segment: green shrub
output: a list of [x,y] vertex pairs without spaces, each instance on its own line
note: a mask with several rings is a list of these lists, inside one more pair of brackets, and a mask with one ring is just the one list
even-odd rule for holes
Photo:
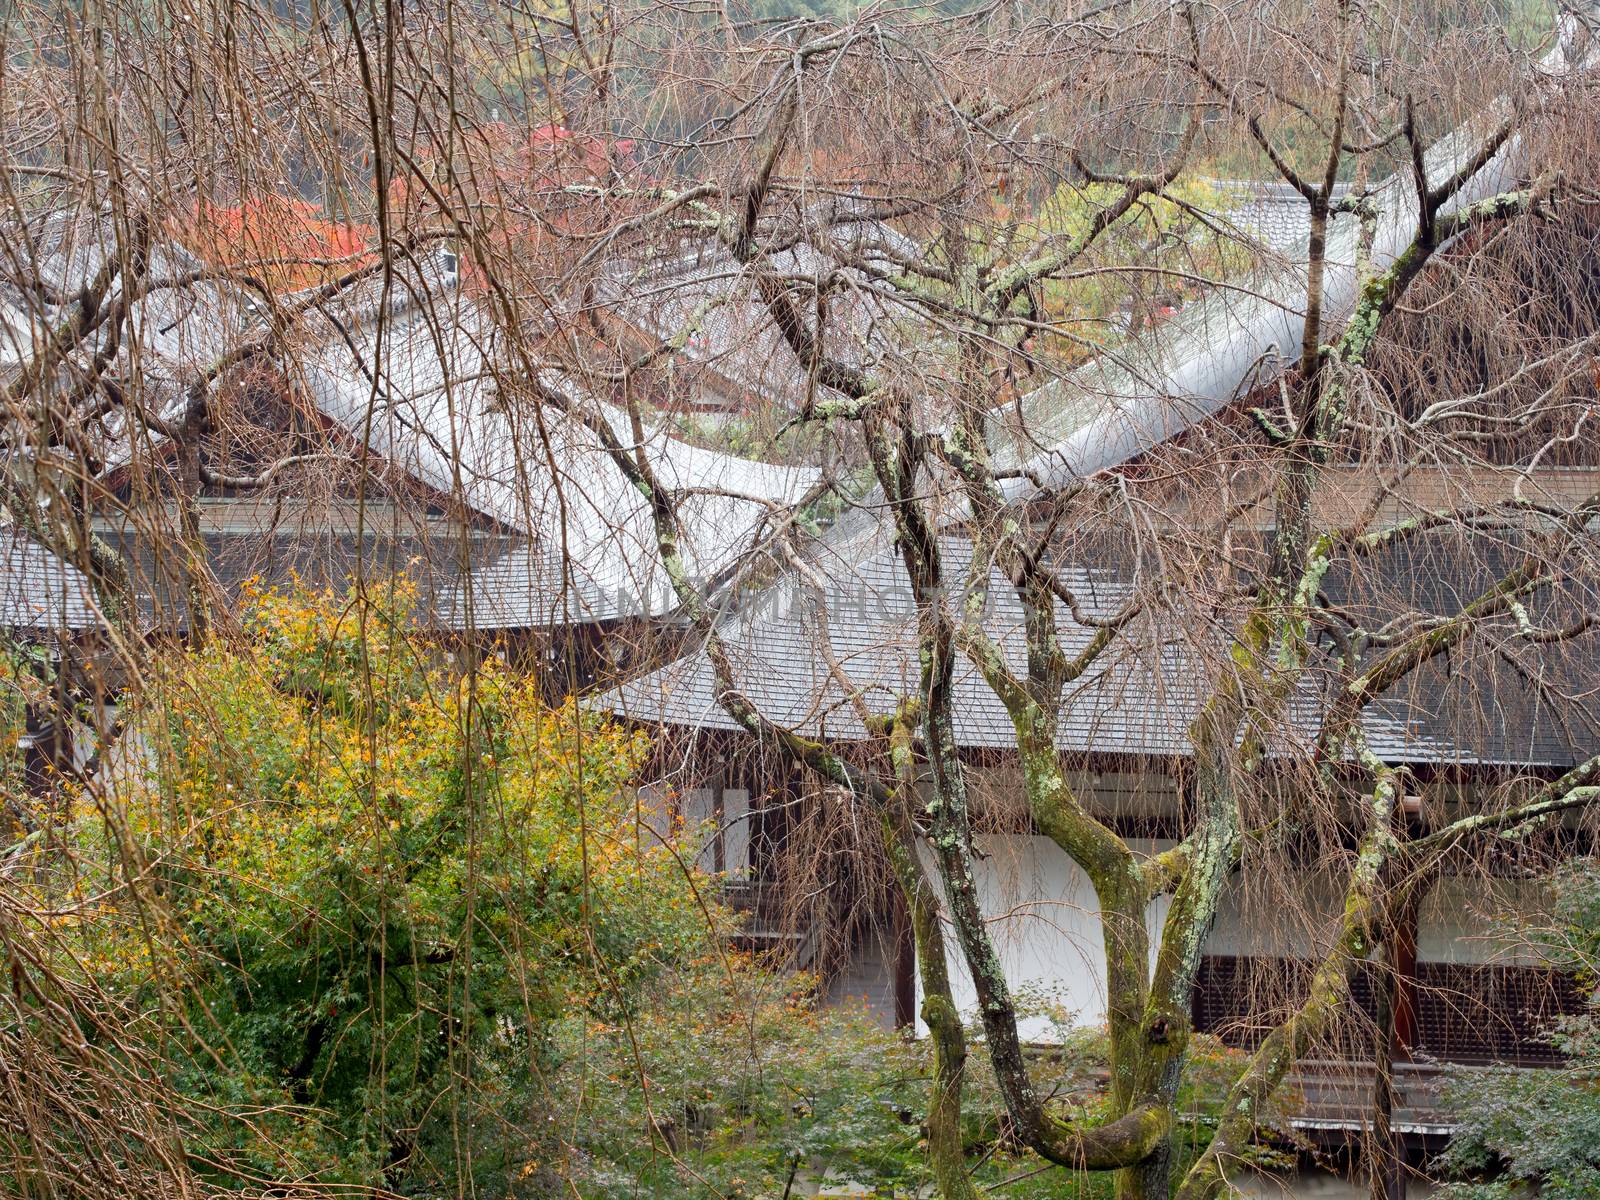
[[161,662],[127,708],[129,742],[144,758],[93,805],[85,796],[72,832],[72,864],[48,885],[81,904],[70,944],[76,968],[106,986],[168,1065],[174,1085],[213,1117],[190,1152],[220,1180],[263,1177],[384,1185],[408,1192],[516,1193],[521,1166],[553,1143],[544,1083],[554,1061],[551,1029],[572,1014],[615,1020],[656,973],[705,951],[705,921],[678,860],[641,824],[629,784],[645,747],[634,734],[539,700],[538,682],[492,662],[461,673],[414,633],[405,588],[370,600],[309,594],[253,596],[245,617],[246,637]]
[[[1588,1013],[1556,1023],[1547,1034],[1569,1060],[1567,1067],[1535,1070],[1456,1070],[1450,1074],[1445,1097],[1456,1113],[1460,1127],[1434,1166],[1450,1182],[1440,1190],[1441,1200],[1508,1200],[1535,1195],[1545,1200],[1587,1200],[1600,1195],[1600,1001],[1592,994]],[[1552,878],[1554,921],[1521,931],[1550,965],[1573,972],[1594,988],[1600,963],[1600,862],[1584,858],[1566,865]]]

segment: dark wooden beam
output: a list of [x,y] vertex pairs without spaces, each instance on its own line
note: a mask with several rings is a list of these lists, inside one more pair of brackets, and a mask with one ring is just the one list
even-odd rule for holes
[[1374,1058],[1375,1062],[1370,1160],[1370,1181],[1373,1200],[1406,1200],[1408,1177],[1404,1142],[1392,1125],[1395,1103],[1394,1067],[1397,1062],[1409,1062],[1416,1037],[1415,1001],[1417,966],[1417,901],[1403,906],[1384,940],[1384,960],[1374,987],[1376,1007]]

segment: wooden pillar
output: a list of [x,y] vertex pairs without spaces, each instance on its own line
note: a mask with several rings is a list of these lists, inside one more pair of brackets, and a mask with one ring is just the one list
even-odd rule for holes
[[1417,906],[1415,900],[1402,908],[1384,941],[1384,959],[1375,986],[1376,1014],[1374,1052],[1375,1073],[1370,1154],[1372,1200],[1407,1200],[1407,1168],[1403,1138],[1394,1131],[1393,1121],[1396,1093],[1394,1082],[1394,1064],[1409,1062],[1416,1036]]
[[31,797],[37,799],[48,795],[52,785],[55,756],[54,749],[55,727],[51,718],[40,713],[36,705],[29,704],[26,710],[25,733],[21,740],[24,753],[24,780],[26,793]]
[[1417,1016],[1416,1009],[1418,920],[1417,905],[1413,902],[1402,912],[1390,944],[1394,985],[1393,1016],[1393,1036],[1391,1040],[1391,1056],[1395,1062],[1410,1062],[1417,1035]]
[[901,890],[895,887],[890,893],[893,897],[897,946],[894,964],[894,1018],[897,1029],[907,1029],[913,1026],[916,1018],[917,967],[914,929],[907,903]]
[[727,773],[724,759],[721,754],[717,754],[718,766],[706,783],[712,792],[712,814],[715,827],[713,842],[714,871],[726,881],[726,873],[729,868],[726,847],[726,815],[725,792]]

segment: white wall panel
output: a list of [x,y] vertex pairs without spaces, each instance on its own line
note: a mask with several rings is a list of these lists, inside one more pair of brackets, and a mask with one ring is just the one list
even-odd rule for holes
[[[1081,869],[1048,838],[1029,835],[996,835],[974,839],[980,857],[975,865],[981,905],[1013,991],[1041,993],[1060,1006],[1065,1024],[1082,1027],[1103,1024],[1106,1018],[1105,965],[1098,906],[1093,888]],[[975,1009],[975,991],[952,933],[947,930],[947,949],[956,1006],[969,1017]],[[1019,1030],[1025,1041],[1046,1042],[1057,1037],[1057,1027],[1049,1016],[1023,1019]],[[1147,918],[1156,929],[1169,903],[1163,897],[1152,904]],[[1135,842],[1136,852],[1149,853],[1170,843]]]
[[1540,959],[1529,951],[1525,938],[1516,935],[1510,913],[1536,914],[1548,906],[1548,895],[1538,881],[1447,877],[1438,882],[1419,908],[1417,950],[1418,962],[1469,964],[1538,965]]

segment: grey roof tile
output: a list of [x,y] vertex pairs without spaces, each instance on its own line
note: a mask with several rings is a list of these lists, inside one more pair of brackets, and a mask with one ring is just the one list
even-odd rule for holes
[[[693,372],[710,371],[764,403],[785,411],[797,407],[809,392],[808,369],[797,358],[756,293],[751,276],[725,248],[700,244],[671,259],[617,265],[604,286],[603,299],[617,317],[655,339],[666,343],[693,329],[672,369],[689,372],[691,394],[699,390]],[[837,360],[870,369],[883,365],[887,357],[903,354],[919,340],[893,336],[889,329],[908,320],[897,306],[864,288],[838,285],[840,278],[860,283],[860,273],[837,262],[807,242],[770,255],[770,267],[780,275],[830,280],[834,285],[822,334],[829,354]],[[920,248],[885,224],[865,222],[835,227],[830,235],[864,259],[888,266],[887,254],[920,255]],[[694,396],[700,403],[715,404],[715,397]],[[926,341],[926,323],[917,321]]]
[[30,636],[45,636],[86,631],[100,624],[90,582],[83,573],[16,528],[0,529],[0,625],[9,631]]
[[[109,324],[95,330],[83,347],[84,355],[110,355],[145,409],[170,416],[183,401],[185,383],[244,338],[253,320],[250,302],[240,289],[195,277],[201,264],[178,244],[159,240],[148,248],[141,293],[130,303],[123,327],[113,330]],[[108,299],[127,294],[129,282],[120,270],[119,256],[130,252],[130,239],[108,212],[92,211],[46,211],[4,228],[0,258],[0,378],[8,377],[32,359],[74,309],[77,295],[111,263]],[[121,411],[114,410],[87,431],[98,457],[110,469],[125,463],[133,451]],[[70,391],[72,366],[62,367],[61,388]]]
[[[1422,670],[1370,706],[1364,725],[1371,747],[1385,760],[1416,763],[1566,765],[1592,752],[1600,733],[1584,723],[1586,712],[1600,712],[1600,646],[1591,638],[1542,656],[1547,693],[1533,698],[1519,680],[1492,669],[1487,654]],[[1171,615],[1134,621],[1120,644],[1064,690],[1059,745],[1066,752],[1163,756],[1189,753],[1187,729],[1213,686],[1231,666],[1225,645],[1210,634],[1196,639]],[[817,606],[798,595],[789,602],[732,618],[722,627],[739,690],[773,721],[809,736],[848,742],[863,739],[866,731],[822,655]],[[881,555],[861,564],[858,589],[828,596],[828,637],[835,659],[875,713],[886,713],[917,686],[916,633],[908,588],[894,556]],[[599,706],[640,722],[692,728],[736,729],[715,699],[711,669],[704,652],[696,652],[596,699]],[[953,708],[958,741],[967,748],[1002,750],[1016,746],[1011,723],[1000,701],[965,658],[957,667]],[[1333,675],[1329,663],[1315,660],[1291,703],[1275,754],[1293,757],[1309,750]],[[1023,666],[1020,608],[1013,593],[995,574],[985,624],[1015,669]],[[1114,573],[1069,566],[1062,573],[1090,611],[1103,616],[1119,609],[1132,592]],[[1093,634],[1057,603],[1057,617],[1067,654],[1081,649]],[[1421,588],[1415,599],[1424,602],[1469,594],[1474,581],[1459,578]],[[951,578],[959,577],[970,557],[965,541],[947,536],[942,542]],[[1390,583],[1416,578],[1415,564],[1401,558],[1389,566]]]
[[[594,620],[627,609],[658,616],[678,607],[658,552],[649,504],[615,467],[594,432],[540,394],[553,391],[612,430],[625,446],[633,443],[630,420],[620,409],[584,393],[572,378],[550,370],[531,386],[507,359],[502,331],[472,301],[458,293],[429,292],[426,281],[413,290],[429,294],[429,305],[396,306],[380,332],[351,299],[351,318],[306,361],[305,376],[318,407],[330,418],[367,439],[375,451],[412,477],[529,537],[533,545],[487,567],[471,587],[441,602],[464,625],[470,602],[481,628],[550,625],[552,613],[596,613]],[[683,527],[680,547],[691,574],[712,579],[739,557],[776,505],[798,501],[820,476],[814,468],[755,461],[692,445],[659,428],[646,428],[642,449],[661,483],[677,492]],[[573,565],[565,595],[559,563],[562,555]]]

